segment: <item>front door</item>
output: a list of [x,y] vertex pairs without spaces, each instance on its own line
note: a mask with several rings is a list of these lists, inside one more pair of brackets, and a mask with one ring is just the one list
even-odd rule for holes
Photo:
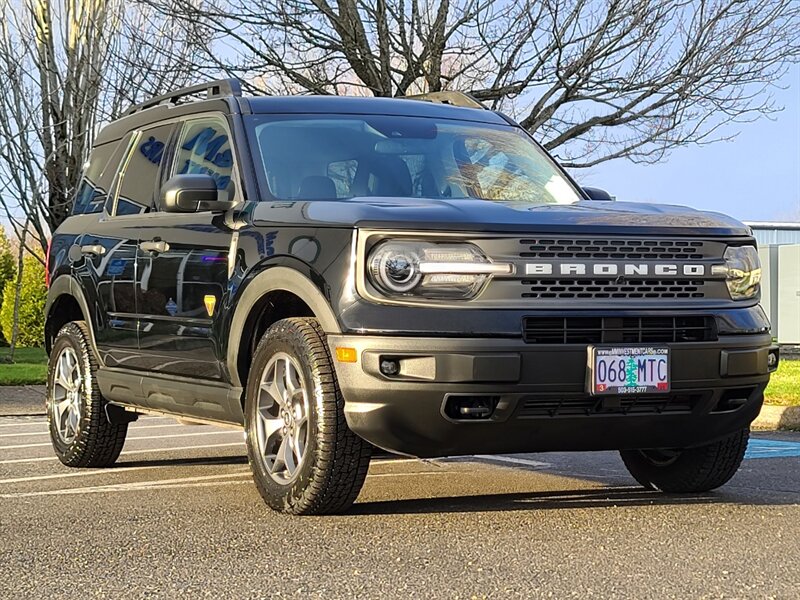
[[[139,239],[137,301],[139,305],[139,367],[155,373],[218,381],[223,378],[221,350],[213,333],[213,327],[227,289],[229,258],[234,231],[225,224],[223,216],[205,212],[185,214],[157,212],[141,223]],[[191,119],[182,124],[169,170],[164,177],[185,173],[206,173],[214,177],[219,189],[235,189],[231,181],[234,172],[228,125],[220,115]]]

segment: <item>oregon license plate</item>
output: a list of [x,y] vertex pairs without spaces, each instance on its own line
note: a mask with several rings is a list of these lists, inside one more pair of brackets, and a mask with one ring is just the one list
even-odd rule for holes
[[670,372],[669,349],[664,347],[589,346],[588,378],[589,392],[594,395],[611,394],[639,394],[668,392],[670,388]]

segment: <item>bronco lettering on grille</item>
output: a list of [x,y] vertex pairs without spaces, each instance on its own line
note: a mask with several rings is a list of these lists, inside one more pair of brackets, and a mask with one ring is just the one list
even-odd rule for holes
[[601,276],[616,277],[621,275],[626,276],[645,276],[649,275],[670,277],[671,276],[680,277],[684,276],[701,277],[706,275],[706,265],[700,264],[638,263],[565,263],[558,264],[547,262],[541,263],[526,263],[525,268],[525,274],[548,276],[556,275],[573,276]]

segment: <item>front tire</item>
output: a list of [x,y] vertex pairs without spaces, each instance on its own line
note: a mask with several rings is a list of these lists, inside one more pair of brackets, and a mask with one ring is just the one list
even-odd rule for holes
[[47,410],[50,436],[56,455],[63,464],[72,467],[106,467],[112,465],[118,457],[124,444],[127,432],[127,424],[113,425],[108,421],[105,409],[107,403],[100,393],[96,378],[97,364],[92,351],[90,333],[84,321],[67,323],[59,332],[55,340],[50,354],[47,385]]
[[273,510],[296,515],[327,514],[345,511],[353,504],[365,480],[370,460],[371,446],[348,429],[344,414],[344,401],[338,386],[324,333],[315,318],[291,318],[279,321],[269,328],[257,345],[248,379],[245,402],[247,450],[256,485],[263,499]]
[[623,461],[629,472],[640,484],[649,489],[657,489],[669,493],[689,493],[706,492],[720,487],[728,482],[736,473],[744,457],[749,438],[749,429],[744,429],[725,438],[707,445],[681,450],[624,450],[620,452]]

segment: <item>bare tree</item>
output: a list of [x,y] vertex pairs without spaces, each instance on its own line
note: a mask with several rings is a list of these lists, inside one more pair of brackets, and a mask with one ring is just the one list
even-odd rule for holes
[[780,109],[771,102],[770,87],[800,55],[800,2],[793,0],[427,0],[141,0],[204,30],[209,45],[201,68],[242,76],[254,90],[270,93],[367,94],[389,97],[445,89],[468,91],[493,108],[510,112],[569,167],[586,167],[623,156],[638,162],[658,162],[677,146],[708,143],[732,135],[728,124],[749,121]]
[[68,213],[72,197],[99,123],[113,118],[131,103],[177,85],[185,84],[192,76],[193,46],[179,23],[141,5],[131,6],[120,0],[0,0],[0,128],[0,206],[19,240],[27,230],[26,242],[45,247],[48,234],[60,224]]

